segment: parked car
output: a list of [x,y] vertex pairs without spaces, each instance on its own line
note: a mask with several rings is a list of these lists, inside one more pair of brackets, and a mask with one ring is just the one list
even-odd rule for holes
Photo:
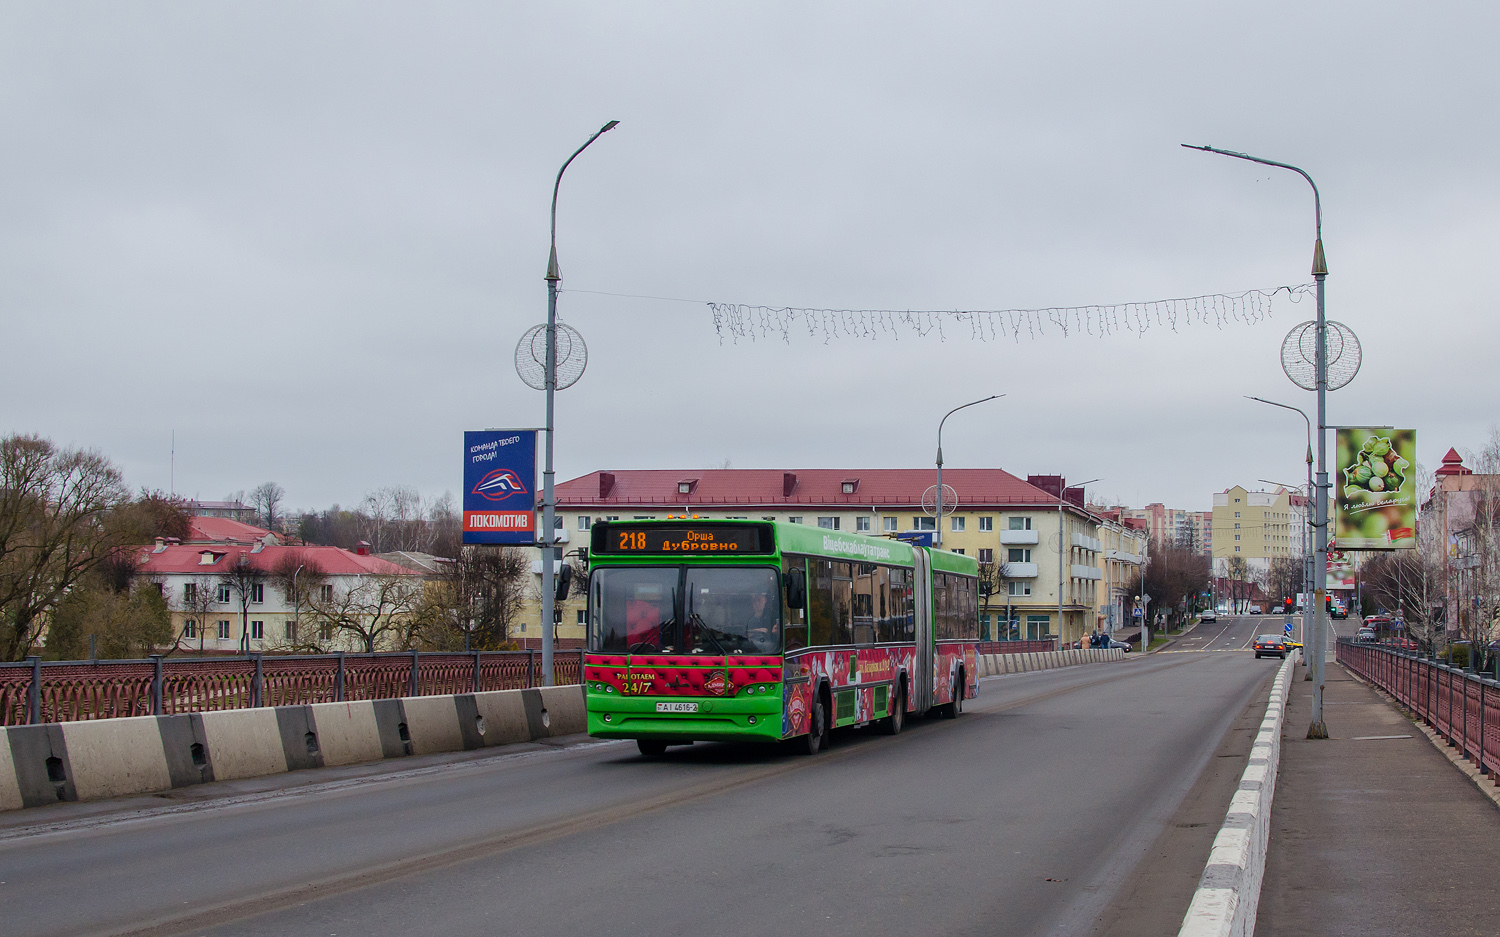
[[1374,628],[1362,627],[1356,632],[1356,641],[1363,643],[1374,643],[1378,641],[1378,633]]
[[1128,643],[1122,642],[1110,637],[1103,646],[1108,649],[1121,649],[1128,653],[1132,650],[1132,646]]
[[1258,660],[1263,656],[1273,655],[1284,660],[1288,651],[1284,636],[1277,634],[1263,634],[1256,637],[1254,645],[1255,655]]
[[1202,612],[1200,616],[1200,622],[1217,622],[1217,617],[1216,612],[1212,609],[1207,609]]

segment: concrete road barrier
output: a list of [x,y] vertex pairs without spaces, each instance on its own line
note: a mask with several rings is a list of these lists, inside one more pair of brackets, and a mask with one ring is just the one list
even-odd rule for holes
[[1251,937],[1254,932],[1269,835],[1270,816],[1279,760],[1279,746],[1290,681],[1299,654],[1293,654],[1283,662],[1275,679],[1265,715],[1250,753],[1250,757],[1221,829],[1214,840],[1209,859],[1180,930],[1179,937]]
[[360,763],[410,755],[470,750],[585,732],[587,719],[581,686],[574,686],[308,705],[7,727],[0,742],[0,810],[159,791],[212,781],[249,778],[309,768]]

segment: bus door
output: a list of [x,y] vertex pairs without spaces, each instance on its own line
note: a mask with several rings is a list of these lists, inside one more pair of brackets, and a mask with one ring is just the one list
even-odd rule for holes
[[913,573],[912,610],[915,627],[915,653],[913,670],[909,677],[912,698],[917,713],[924,713],[931,707],[933,698],[934,648],[931,617],[931,578],[929,556],[923,547],[913,547],[914,566]]

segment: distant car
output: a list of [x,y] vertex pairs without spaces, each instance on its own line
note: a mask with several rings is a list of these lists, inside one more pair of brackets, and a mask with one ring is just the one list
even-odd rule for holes
[[1374,628],[1362,627],[1356,632],[1356,641],[1364,643],[1374,643],[1378,641],[1378,633]]
[[1273,655],[1284,660],[1288,651],[1287,645],[1283,636],[1275,634],[1264,634],[1257,636],[1254,645],[1255,655],[1258,660],[1263,656]]
[[1258,615],[1262,614],[1262,610],[1258,606],[1254,606],[1250,608],[1249,614],[1254,615]]
[[1128,643],[1118,641],[1113,638],[1108,638],[1106,643],[1103,646],[1108,649],[1121,649],[1128,653],[1132,650],[1132,646]]
[[1342,606],[1335,604],[1329,609],[1330,617],[1336,620],[1343,620],[1348,618],[1348,610]]
[[1216,612],[1211,609],[1202,611],[1200,618],[1200,622],[1216,622],[1217,620]]

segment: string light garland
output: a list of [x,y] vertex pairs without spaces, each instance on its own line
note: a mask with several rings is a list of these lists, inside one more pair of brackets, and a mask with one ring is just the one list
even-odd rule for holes
[[940,341],[961,337],[987,342],[1009,339],[1018,342],[1024,337],[1034,339],[1047,334],[1049,328],[1067,338],[1078,333],[1101,338],[1123,332],[1133,332],[1140,338],[1153,327],[1176,331],[1191,324],[1212,325],[1220,330],[1231,324],[1254,325],[1271,318],[1273,302],[1282,291],[1293,304],[1314,293],[1313,283],[1269,289],[1130,303],[1027,309],[981,310],[845,310],[708,302],[721,345],[727,336],[733,344],[742,339],[754,341],[779,334],[788,345],[794,331],[816,338],[821,330],[825,345],[836,338],[875,339],[886,336],[899,340],[904,333],[921,339],[936,334]]

